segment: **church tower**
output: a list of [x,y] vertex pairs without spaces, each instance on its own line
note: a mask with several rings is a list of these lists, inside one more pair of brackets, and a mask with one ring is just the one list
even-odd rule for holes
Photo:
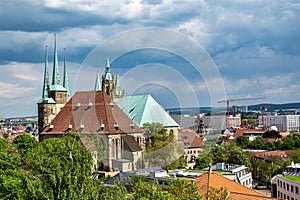
[[[115,77],[110,73],[110,63],[108,58],[107,57],[106,64],[105,73],[106,74],[102,75],[102,84],[101,86],[103,91],[109,95],[115,103],[118,103],[120,99],[124,96],[124,90],[121,89],[120,79],[118,74],[116,75],[116,79],[114,80]],[[95,85],[95,90],[98,91],[99,89],[100,84],[98,75],[97,74]]]
[[115,88],[114,85],[114,76],[111,75],[110,70],[110,63],[108,58],[107,57],[106,64],[105,73],[106,74],[102,75],[102,91],[106,93],[107,94],[112,97],[113,92]]
[[38,102],[38,117],[39,133],[48,125],[52,123],[51,122],[60,111],[65,104],[67,103],[69,90],[66,65],[66,58],[64,58],[64,82],[63,80],[64,88],[60,83],[60,78],[58,66],[58,59],[56,45],[56,34],[54,34],[54,53],[53,66],[52,83],[53,84],[49,85],[48,61],[48,52],[46,47],[45,63],[44,80],[42,98]]

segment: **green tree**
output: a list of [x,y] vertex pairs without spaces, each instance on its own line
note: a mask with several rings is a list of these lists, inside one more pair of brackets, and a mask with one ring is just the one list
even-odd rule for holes
[[250,171],[251,169],[251,163],[249,158],[247,154],[239,147],[233,142],[231,142],[224,146],[225,150],[224,153],[224,157],[226,157],[227,158],[226,163],[233,164],[238,164],[245,165]]
[[213,160],[213,156],[212,152],[210,152],[204,156],[200,156],[197,158],[196,159],[195,163],[197,164],[194,166],[201,169],[209,166],[209,164],[211,164]]
[[29,161],[26,167],[26,169],[31,176],[31,179],[38,192],[33,192],[32,199],[83,199],[89,196],[89,193],[91,189],[91,173],[92,159],[90,153],[77,142],[74,137],[67,136],[59,139],[47,139],[39,143],[39,144],[35,151],[31,153]]
[[267,130],[269,131],[264,132],[262,136],[264,138],[282,138],[282,137],[278,131],[272,130]]
[[294,150],[291,156],[292,161],[295,163],[300,163],[300,149],[295,149],[297,150]]
[[35,138],[25,134],[24,134],[17,136],[13,141],[13,145],[18,148],[21,152],[26,153],[26,152],[31,150],[37,147],[38,142],[37,141]]
[[251,144],[252,149],[265,149],[265,143],[262,137],[256,137],[255,139]]
[[249,147],[249,141],[248,137],[247,137],[243,135],[239,136],[235,139],[236,144],[243,149],[245,149]]
[[182,180],[179,180],[176,182],[169,183],[168,192],[178,199],[183,200],[197,200],[201,199],[201,195],[199,195],[198,191],[198,187],[195,185]]

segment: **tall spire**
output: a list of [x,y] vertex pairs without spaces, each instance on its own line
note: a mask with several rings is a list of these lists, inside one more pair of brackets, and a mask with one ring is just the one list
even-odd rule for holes
[[121,96],[122,95],[122,91],[119,78],[119,74],[116,74],[115,85],[115,92],[116,96]]
[[54,35],[54,53],[53,66],[53,70],[52,85],[59,85],[60,83],[60,77],[58,67],[58,58],[56,46],[56,32]]
[[44,77],[43,89],[42,98],[44,99],[48,97],[49,81],[48,65],[48,56],[47,45],[45,45],[45,62]]
[[108,56],[106,62],[105,76],[105,80],[112,80],[112,77],[110,73],[110,62]]
[[99,72],[97,72],[95,86],[94,90],[97,91],[101,91],[101,85],[99,76]]
[[66,56],[65,50],[66,50],[64,47],[64,73],[63,86],[67,91],[67,96],[68,100],[70,98],[70,94],[68,80],[67,71]]

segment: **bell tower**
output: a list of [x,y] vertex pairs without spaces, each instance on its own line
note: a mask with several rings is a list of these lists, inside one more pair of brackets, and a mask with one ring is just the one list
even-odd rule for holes
[[41,133],[46,126],[48,126],[55,117],[60,111],[65,104],[67,103],[69,90],[67,74],[66,58],[64,56],[64,78],[63,82],[64,86],[60,85],[60,78],[58,66],[58,59],[56,45],[56,34],[54,34],[54,50],[53,67],[52,82],[51,86],[49,83],[48,60],[48,56],[47,45],[46,48],[45,64],[44,77],[43,89],[42,98],[38,102],[38,117],[39,133]]
[[115,88],[114,83],[114,77],[115,76],[111,75],[110,70],[110,63],[108,57],[106,63],[105,73],[106,74],[102,75],[102,91],[109,95],[110,96],[112,96],[113,92]]

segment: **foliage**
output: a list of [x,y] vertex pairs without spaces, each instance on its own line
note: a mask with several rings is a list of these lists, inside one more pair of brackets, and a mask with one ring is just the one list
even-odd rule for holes
[[180,167],[186,161],[182,160],[178,160],[183,151],[183,146],[175,140],[175,136],[173,132],[168,133],[166,129],[162,127],[162,124],[158,123],[144,123],[144,132],[146,139],[146,148],[144,154],[145,167],[160,166],[166,167],[168,169],[172,169]]
[[226,163],[232,164],[236,164],[245,165],[250,171],[251,169],[251,164],[250,160],[248,156],[245,152],[242,151],[242,148],[241,148],[234,143],[235,142],[230,142],[224,146],[224,154],[223,154],[226,159]]
[[209,152],[209,153],[202,157],[198,156],[200,157],[196,158],[195,164],[196,163],[195,167],[199,168],[201,169],[209,166],[209,163],[210,165],[213,161],[213,156],[212,152]]
[[31,150],[35,148],[36,147],[38,143],[36,139],[35,138],[25,134],[24,134],[17,136],[13,141],[13,145],[21,151],[21,152],[26,153],[26,152]]
[[168,192],[178,199],[183,200],[197,200],[201,199],[201,194],[200,196],[198,192],[198,188],[196,185],[188,183],[185,181],[179,181],[171,183],[169,185]]
[[272,130],[267,130],[269,131],[264,132],[262,136],[264,138],[282,138],[282,137],[278,131]]
[[242,135],[240,136],[238,136],[235,140],[236,144],[243,149],[244,149],[248,148],[249,144],[249,140],[246,136]]
[[230,194],[225,187],[218,188],[210,187],[209,186],[208,192],[205,196],[204,194],[204,200],[230,200],[231,198],[229,196]]
[[297,150],[294,150],[291,156],[292,161],[295,163],[300,163],[300,149],[295,149]]

